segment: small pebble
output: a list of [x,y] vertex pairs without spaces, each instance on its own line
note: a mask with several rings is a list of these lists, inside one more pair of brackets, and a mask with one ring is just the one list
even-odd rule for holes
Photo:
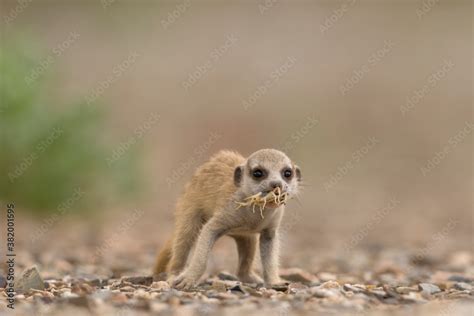
[[212,283],[212,289],[218,292],[226,292],[227,290],[225,282],[224,282],[220,280],[214,280]]
[[322,288],[327,289],[340,289],[341,286],[340,286],[338,282],[334,281],[328,281],[323,283],[318,287]]
[[474,281],[473,279],[464,276],[458,275],[453,275],[448,278],[449,281],[458,282],[460,282],[469,283]]
[[317,274],[318,277],[322,282],[333,281],[337,279],[336,275],[332,273],[324,272],[322,272]]
[[227,272],[221,272],[218,274],[218,278],[221,280],[234,281],[238,281],[238,278],[234,275]]
[[41,277],[39,272],[36,267],[33,267],[26,269],[22,274],[18,281],[15,284],[15,289],[17,293],[22,293],[26,292],[31,289],[43,290],[45,288],[43,279]]
[[312,288],[310,292],[311,292],[312,295],[319,298],[323,298],[336,297],[340,295],[340,293],[338,290],[334,289],[315,288]]
[[400,286],[402,287],[397,287],[396,289],[397,293],[402,294],[407,294],[411,292],[417,292],[418,290],[418,288],[416,287],[406,287]]
[[453,287],[456,289],[463,291],[465,290],[467,291],[471,291],[473,288],[473,286],[467,283],[463,282],[457,282],[459,283],[455,283]]
[[121,287],[120,290],[122,292],[131,292],[135,291],[135,288],[134,288],[130,286],[123,286],[125,287]]
[[122,281],[131,283],[132,284],[143,285],[150,286],[153,282],[153,277],[149,276],[136,276],[134,277],[128,277],[122,278]]
[[232,287],[230,287],[230,289],[231,293],[244,295],[248,294],[247,292],[241,284],[237,284]]
[[170,290],[170,286],[168,282],[162,281],[152,282],[151,288],[156,289],[159,291],[166,291]]
[[441,292],[441,290],[437,285],[429,283],[421,283],[417,286],[419,286],[419,290],[426,294],[427,294],[431,295],[436,293]]
[[343,288],[347,291],[351,291],[355,293],[361,293],[365,292],[366,288],[364,285],[358,284],[350,285],[352,284],[344,284]]

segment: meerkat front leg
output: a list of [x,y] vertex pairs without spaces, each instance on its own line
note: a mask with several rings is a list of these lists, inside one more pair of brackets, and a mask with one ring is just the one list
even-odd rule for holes
[[200,234],[189,266],[174,280],[173,285],[179,289],[189,289],[196,285],[197,282],[204,272],[207,264],[207,259],[215,242],[226,230],[226,228],[223,223],[213,218],[203,226]]
[[179,274],[183,269],[186,263],[189,254],[198,236],[203,225],[200,215],[196,212],[189,212],[190,210],[187,212],[180,212],[176,218],[176,225],[172,245],[171,258],[169,264],[169,272],[174,275]]
[[267,285],[276,284],[281,282],[278,272],[279,264],[279,239],[277,235],[277,228],[269,228],[262,231],[260,237],[260,249],[264,280]]
[[237,275],[240,280],[245,283],[262,283],[262,279],[258,275],[253,272],[253,262],[255,257],[257,245],[257,235],[250,235],[248,236],[234,236],[237,245],[239,260]]

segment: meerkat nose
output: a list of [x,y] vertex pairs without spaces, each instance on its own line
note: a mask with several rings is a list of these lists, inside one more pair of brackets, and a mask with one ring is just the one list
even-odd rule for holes
[[269,184],[272,189],[274,189],[278,188],[282,189],[282,183],[279,181],[271,181],[273,182],[269,182],[271,183]]

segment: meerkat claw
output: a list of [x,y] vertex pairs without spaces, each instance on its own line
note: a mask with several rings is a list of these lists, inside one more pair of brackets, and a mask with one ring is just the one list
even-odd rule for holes
[[196,282],[196,281],[194,278],[187,276],[184,274],[182,274],[175,279],[173,283],[173,287],[174,287],[181,290],[189,290],[195,286]]

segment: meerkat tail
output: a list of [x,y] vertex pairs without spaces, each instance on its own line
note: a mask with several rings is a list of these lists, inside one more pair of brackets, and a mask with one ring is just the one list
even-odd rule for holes
[[166,272],[169,261],[170,261],[172,252],[171,251],[172,243],[172,239],[171,238],[166,241],[166,242],[163,248],[160,252],[157,258],[155,266],[153,272],[154,275],[158,275],[159,273]]

